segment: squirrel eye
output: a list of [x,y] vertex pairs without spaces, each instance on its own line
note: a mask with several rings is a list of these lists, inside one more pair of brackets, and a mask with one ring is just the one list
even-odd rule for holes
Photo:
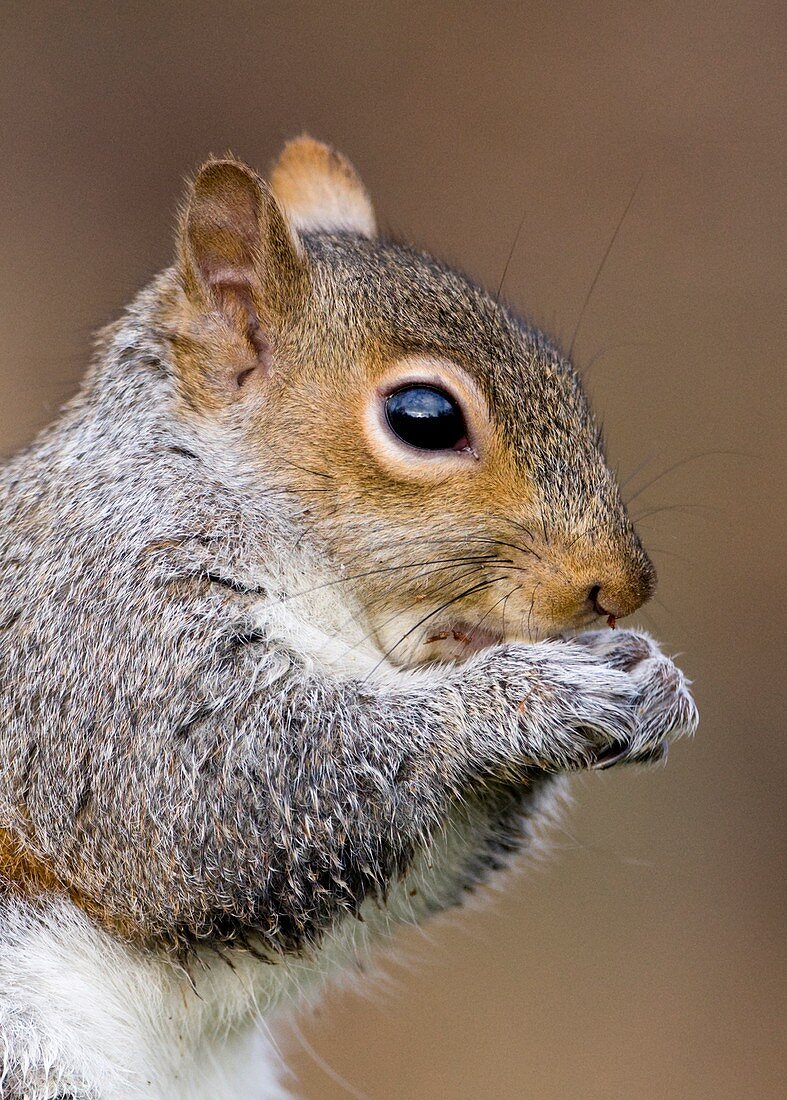
[[392,432],[403,442],[410,446],[425,450],[460,450],[468,446],[467,431],[463,415],[456,401],[441,389],[425,385],[410,385],[397,390],[388,397],[385,404],[386,420]]

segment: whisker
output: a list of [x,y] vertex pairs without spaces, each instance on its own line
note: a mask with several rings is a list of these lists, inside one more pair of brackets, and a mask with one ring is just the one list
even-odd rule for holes
[[618,486],[621,491],[644,469],[652,462],[659,452],[652,452],[648,457],[638,464],[636,468],[622,481],[618,481]]
[[255,494],[258,497],[280,496],[282,495],[299,496],[303,494],[320,494],[335,491],[328,487],[323,487],[317,488],[313,487],[291,486],[274,486],[260,491]]
[[662,548],[654,547],[649,544],[648,547],[648,552],[659,556],[664,555],[672,557],[685,564],[694,567],[697,565],[696,561],[687,558],[673,551]]
[[590,537],[597,530],[606,526],[606,522],[603,521],[579,532],[564,549],[567,551],[571,550],[576,543],[582,538]]
[[[405,607],[396,612],[382,623],[365,634],[349,647],[347,652],[351,652],[375,634],[378,634],[384,627],[407,614],[416,606],[417,601],[413,601]],[[455,579],[457,582],[466,580],[475,575],[481,572],[481,568],[478,567],[459,574]],[[387,598],[387,594],[383,594],[367,605],[369,608],[377,606]]]
[[535,587],[533,593],[528,614],[527,627],[527,632],[528,638],[532,643],[533,637],[531,627],[532,617],[534,609],[536,595],[538,590],[541,585],[541,581]]
[[[411,539],[400,539],[396,538],[378,543],[378,547],[392,546],[400,547],[416,543],[421,546],[430,544],[439,545],[449,544],[454,547],[458,543],[480,543],[514,550],[525,555],[533,556],[540,559],[539,555],[532,549],[510,542],[493,538],[467,534],[463,534],[459,537],[451,537],[423,539],[419,537]],[[368,552],[364,547],[354,557],[365,556]],[[509,559],[502,559],[492,554],[493,559],[506,562]]]
[[519,530],[520,530],[528,537],[532,539],[535,537],[532,532],[522,524],[518,521],[508,516],[508,521]]
[[495,296],[495,306],[498,306],[505,282],[521,233],[528,211],[524,211],[520,220],[511,246],[504,267]]
[[487,311],[487,318],[486,331],[487,339],[491,341],[492,327],[496,311],[498,307],[504,284],[519,240],[526,216],[526,210],[522,215],[512,242],[503,270],[494,299],[494,304],[493,308]]
[[521,590],[522,586],[521,585],[512,589],[506,594],[494,603],[476,623],[474,629],[477,631],[490,615],[501,603],[505,604],[516,591]]
[[517,591],[522,587],[518,588],[515,588],[511,590],[503,601],[501,630],[504,640],[506,636],[506,620],[505,618],[508,599]]
[[384,573],[393,573],[409,569],[435,566],[430,572],[445,570],[450,566],[469,564],[478,564],[490,562],[502,562],[495,554],[486,556],[434,559],[429,561],[385,566],[352,574],[346,575],[294,593],[289,593],[279,598],[278,603],[287,602],[342,583]]
[[626,341],[610,345],[603,348],[592,357],[585,366],[581,368],[581,373],[583,380],[587,379],[593,367],[608,354],[624,348],[653,348],[654,344],[650,341]]
[[661,606],[668,615],[673,616],[674,614],[671,608],[668,607],[661,598],[656,595],[652,595],[652,600]]
[[641,494],[674,471],[687,465],[692,462],[709,457],[723,456],[746,457],[754,457],[745,453],[726,450],[713,450],[690,455],[673,464],[638,489],[625,504],[628,508]]
[[324,517],[317,517],[310,523],[305,525],[303,530],[294,543],[294,549],[297,550],[306,536],[312,531],[318,522],[325,522],[331,520],[337,515],[341,508],[341,504],[337,504],[333,510]]
[[369,673],[365,679],[367,680],[394,651],[410,636],[425,623],[448,607],[483,589],[490,587],[497,582],[493,580],[485,580],[473,586],[442,604],[421,619],[412,627],[391,647],[385,652]]
[[645,173],[642,174],[637,181],[632,191],[594,275],[580,311],[571,339],[567,356],[570,361],[572,357],[574,348],[585,314],[593,293],[626,218],[635,198]]
[[686,512],[690,514],[703,513],[709,513],[713,510],[708,506],[703,504],[683,503],[656,507],[637,516],[632,518],[633,523],[638,524],[658,514],[666,512]]
[[[470,541],[481,542],[515,550],[526,555],[531,555],[541,560],[540,556],[536,552],[531,549],[523,547],[520,545],[496,539],[477,536],[469,536]],[[463,535],[463,539],[468,537]]]
[[263,440],[262,445],[275,456],[278,461],[286,465],[303,472],[319,477],[331,480],[335,480],[334,476],[326,472],[313,470],[313,469],[300,465],[290,459],[284,458],[272,445],[268,440]]

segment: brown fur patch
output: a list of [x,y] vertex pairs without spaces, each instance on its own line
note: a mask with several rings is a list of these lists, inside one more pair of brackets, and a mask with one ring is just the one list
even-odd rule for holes
[[[374,562],[374,573],[364,569],[359,601],[370,613],[370,623],[411,623],[414,603],[452,611],[428,622],[427,638],[478,621],[494,636],[532,640],[629,614],[651,595],[656,576],[627,515],[578,377],[556,348],[460,274],[406,246],[354,232],[297,232],[299,203],[305,226],[325,200],[327,213],[366,194],[351,165],[328,147],[305,137],[288,144],[274,169],[270,188],[238,162],[208,162],[197,177],[181,228],[179,276],[160,300],[184,402],[192,410],[227,418],[276,489],[310,506],[310,527],[351,574],[364,557]],[[460,462],[399,452],[380,428],[380,402],[390,382],[411,373],[454,394],[464,410],[476,461]],[[245,280],[268,354],[263,365],[247,329],[248,314],[229,307],[227,293],[216,294],[216,279],[225,289]],[[258,227],[259,251],[252,245]]]
[[12,831],[0,828],[0,898],[7,895],[33,902],[40,902],[48,897],[66,897],[79,909],[103,928],[129,942],[139,942],[143,939],[138,928],[129,922],[123,921],[108,913],[101,904],[61,882],[51,867],[28,850]]
[[37,897],[43,894],[62,893],[66,892],[51,869],[43,862],[26,850],[15,835],[10,830],[0,829],[0,890],[4,889],[27,898]]
[[271,188],[284,205],[296,226],[309,232],[320,231],[349,231],[373,238],[376,234],[376,221],[371,201],[361,181],[350,162],[338,152],[305,134],[286,145],[272,171]]

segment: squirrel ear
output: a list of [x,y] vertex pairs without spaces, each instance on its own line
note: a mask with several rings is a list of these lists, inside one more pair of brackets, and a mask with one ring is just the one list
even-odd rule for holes
[[300,243],[267,185],[245,164],[229,159],[207,161],[199,170],[190,190],[180,224],[179,241],[179,271],[187,298],[203,313],[219,314],[261,355],[268,345],[264,330],[276,317],[291,310],[303,290],[306,266]]
[[282,203],[294,225],[305,232],[318,232],[345,231],[369,237],[376,236],[377,231],[375,215],[370,199],[354,168],[346,158],[328,146],[304,135],[287,143],[273,169],[271,177],[272,190]]

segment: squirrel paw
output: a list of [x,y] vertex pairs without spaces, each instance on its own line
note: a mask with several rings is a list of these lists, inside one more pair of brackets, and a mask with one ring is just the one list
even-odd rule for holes
[[617,745],[611,746],[599,753],[592,767],[606,769],[620,763],[652,763],[666,759],[670,742],[681,736],[692,736],[698,726],[698,712],[685,677],[672,660],[663,654],[654,640],[647,633],[632,631],[598,631],[581,635],[573,641],[588,648],[609,667],[628,673],[636,688],[631,703],[636,717],[632,736]]
[[[638,688],[631,675],[600,658],[587,646],[558,640],[520,649],[513,647],[503,654],[503,676],[499,677],[510,705],[517,705],[522,739],[520,752],[529,763],[548,771],[573,771],[594,766],[602,756],[630,745],[637,735],[637,714],[635,702]],[[525,678],[515,662],[520,653],[527,663]],[[523,677],[527,685],[523,691]]]

